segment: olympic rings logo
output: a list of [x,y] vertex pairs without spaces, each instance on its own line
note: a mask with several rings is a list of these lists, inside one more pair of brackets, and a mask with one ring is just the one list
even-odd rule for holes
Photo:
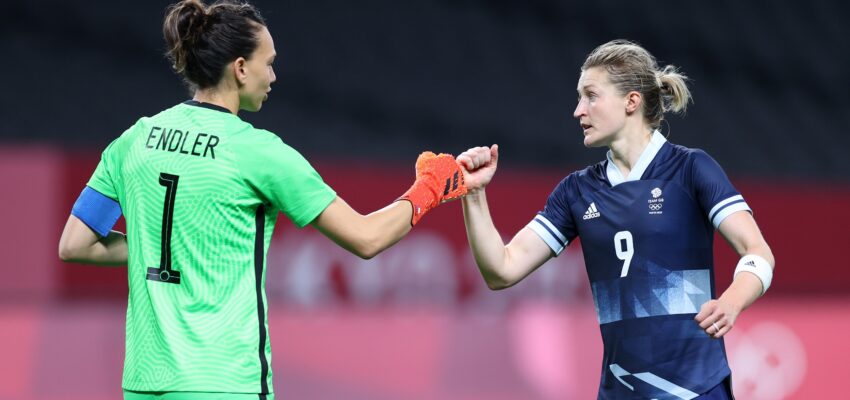
[[662,208],[663,204],[660,204],[657,203],[653,204],[649,204],[649,209],[653,211],[658,211]]

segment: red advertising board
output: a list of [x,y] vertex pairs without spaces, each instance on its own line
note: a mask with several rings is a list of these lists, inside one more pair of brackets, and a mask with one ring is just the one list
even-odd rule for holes
[[[755,216],[777,259],[777,268],[770,294],[784,293],[848,294],[850,285],[850,261],[842,254],[847,238],[846,227],[850,225],[850,185],[822,185],[786,183],[762,183],[733,180],[754,211]],[[507,241],[543,207],[550,191],[571,169],[566,167],[561,171],[512,168],[509,159],[505,159],[487,191],[489,203],[495,224]],[[387,205],[407,189],[414,177],[412,165],[379,165],[357,160],[316,163],[316,168],[339,195],[360,212],[365,214]],[[61,226],[74,200],[92,172],[99,158],[97,153],[42,152],[33,157],[27,156],[26,162],[40,166],[53,165],[51,172],[55,180],[51,190],[60,192],[40,210],[50,212],[51,234]],[[450,254],[442,253],[449,263],[459,266],[467,261],[465,233],[459,201],[441,206],[428,215],[399,246],[426,257],[438,257],[438,251],[426,246],[447,246],[454,251]],[[119,271],[106,271],[84,267],[73,269],[56,267],[61,271],[58,278],[59,293],[72,297],[109,295],[123,297],[127,285]],[[726,287],[730,282],[737,256],[720,236],[715,237],[715,262],[718,287]],[[272,249],[281,258],[282,247],[291,248],[288,238],[301,241],[297,235],[287,234],[293,226],[281,215]],[[458,275],[453,281],[460,296],[466,296],[472,282],[466,279],[470,268],[464,268],[445,273]],[[417,236],[422,241],[431,240],[423,248],[404,243]],[[397,255],[394,260],[421,262],[411,254]],[[345,270],[350,263],[360,264],[352,258],[345,262],[336,261],[339,268]],[[8,213],[14,222],[27,214],[17,211]],[[303,230],[305,236],[314,235],[316,231],[308,227]],[[329,244],[319,252],[338,252]],[[349,283],[335,278],[339,290]],[[813,273],[810,267],[817,266],[818,273]],[[822,210],[814,214],[808,210]],[[344,275],[347,271],[336,271]]]
[[[313,228],[296,229],[281,216],[269,255],[267,284],[276,390],[295,398],[404,399],[530,399],[593,398],[598,383],[601,346],[580,246],[576,243],[511,289],[495,292],[486,289],[468,250],[459,202],[445,204],[428,215],[401,243],[370,260],[362,260],[342,250]],[[0,399],[111,399],[120,396],[120,367],[123,356],[123,309],[127,298],[126,269],[61,264],[56,257],[57,242],[71,205],[99,160],[96,152],[75,153],[46,148],[0,148],[0,175],[6,183],[3,219],[0,294]],[[850,325],[850,269],[844,249],[850,218],[850,186],[779,183],[768,184],[734,180],[750,205],[777,258],[776,277],[770,291],[742,316],[726,342],[739,399],[784,399],[837,398],[848,371],[840,366],[850,353],[845,337]],[[568,171],[515,169],[506,158],[487,192],[494,221],[506,240],[527,223],[542,206],[550,191]],[[354,160],[316,163],[317,169],[342,197],[363,214],[384,206],[406,190],[414,176],[412,165],[376,165]],[[716,277],[720,289],[729,284],[737,257],[719,236],[716,240]],[[27,197],[9,189],[26,187]]]
[[[468,310],[415,307],[378,308],[330,307],[299,309],[271,303],[269,324],[273,355],[274,386],[279,397],[303,399],[389,400],[394,399],[426,400],[515,399],[539,400],[595,398],[601,367],[601,342],[592,304],[584,302],[569,305],[523,300],[504,310]],[[124,313],[123,301],[111,303],[67,302],[50,306],[0,306],[0,399],[102,400],[120,398]],[[736,396],[741,399],[762,400],[844,398],[848,370],[841,365],[850,355],[845,333],[850,329],[850,308],[846,298],[820,299],[785,299],[768,297],[743,314],[726,340]]]

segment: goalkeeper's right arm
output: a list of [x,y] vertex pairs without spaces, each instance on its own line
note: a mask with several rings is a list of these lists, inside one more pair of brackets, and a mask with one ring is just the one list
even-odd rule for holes
[[436,155],[430,152],[420,154],[416,164],[416,180],[409,190],[396,201],[381,209],[364,216],[353,209],[341,198],[337,197],[312,223],[317,229],[340,246],[362,258],[367,259],[371,258],[393,245],[406,235],[417,222],[430,210],[442,203],[463,196],[466,192],[462,173],[454,158],[447,154]]

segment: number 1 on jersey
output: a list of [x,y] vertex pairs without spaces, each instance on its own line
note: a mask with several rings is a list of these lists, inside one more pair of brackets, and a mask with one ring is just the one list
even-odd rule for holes
[[628,273],[630,264],[634,254],[633,240],[632,235],[629,231],[620,231],[615,234],[614,238],[615,250],[617,258],[624,261],[622,268],[620,277],[626,277]]
[[160,185],[165,186],[166,190],[163,211],[161,241],[161,255],[160,264],[159,268],[151,267],[147,268],[147,279],[149,280],[176,284],[180,284],[180,272],[172,270],[171,265],[171,238],[174,206],[179,176],[165,173],[160,173],[159,178]]

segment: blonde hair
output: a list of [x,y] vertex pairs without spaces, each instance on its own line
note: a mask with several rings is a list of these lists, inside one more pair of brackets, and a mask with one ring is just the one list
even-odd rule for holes
[[687,77],[674,66],[668,65],[660,70],[655,58],[646,50],[636,43],[625,40],[613,40],[598,47],[590,53],[582,66],[581,71],[596,67],[602,67],[608,72],[610,82],[624,95],[629,92],[634,91],[639,92],[643,99],[642,112],[652,129],[659,129],[665,112],[684,113],[691,99],[691,95],[686,83]]

